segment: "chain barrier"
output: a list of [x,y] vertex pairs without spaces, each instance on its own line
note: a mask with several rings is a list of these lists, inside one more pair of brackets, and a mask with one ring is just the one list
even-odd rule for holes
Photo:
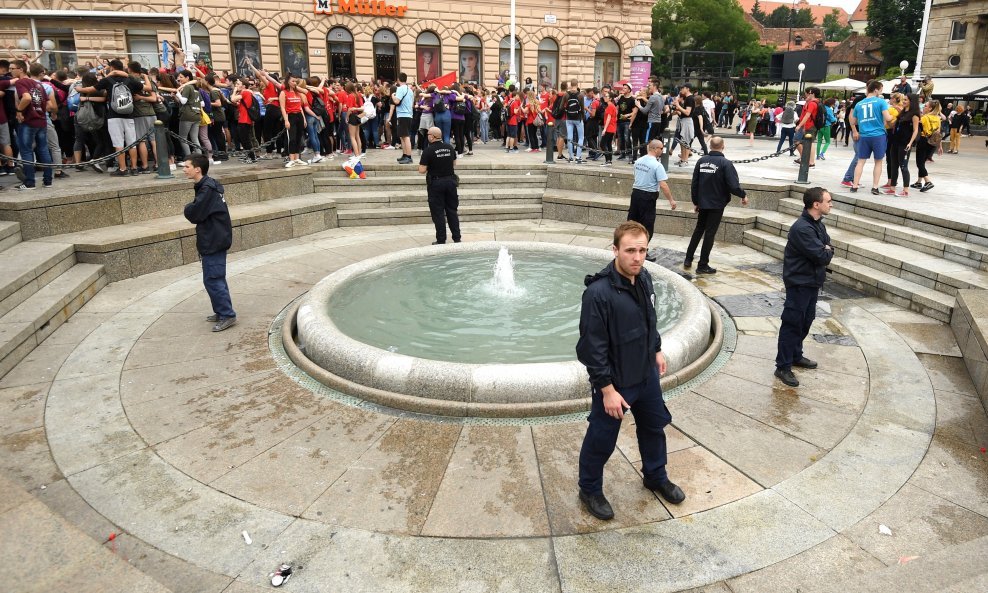
[[153,127],[146,135],[136,140],[131,144],[113,153],[83,162],[77,163],[41,163],[8,156],[0,156],[0,161],[7,162],[12,162],[21,166],[28,165],[32,165],[37,169],[44,169],[48,168],[58,170],[80,167],[89,166],[111,160],[137,146],[143,142],[148,138],[152,137],[154,133]]
[[[579,144],[572,141],[568,138],[564,138],[565,144],[578,147],[595,154],[604,155],[610,154],[612,156],[631,152],[631,150],[615,150],[607,151],[584,144]],[[731,162],[735,164],[746,164],[764,161],[781,156],[787,153],[792,155],[795,150],[793,147],[792,151],[786,149],[766,155],[742,160],[732,160]],[[687,149],[690,155],[703,156],[707,153],[700,150],[693,149],[680,138],[674,137],[671,140],[673,145],[678,145]],[[547,148],[555,150],[555,145]],[[645,147],[645,142],[640,145]],[[663,140],[661,137],[657,139]]]
[[[223,157],[239,157],[254,153],[267,148],[277,142],[283,135],[287,134],[288,130],[284,129],[266,142],[260,144],[255,148],[230,151],[218,151],[216,150],[210,151],[214,158],[218,156]],[[166,130],[167,134],[173,139],[182,143],[189,147],[204,151],[201,145],[196,144],[170,130]]]

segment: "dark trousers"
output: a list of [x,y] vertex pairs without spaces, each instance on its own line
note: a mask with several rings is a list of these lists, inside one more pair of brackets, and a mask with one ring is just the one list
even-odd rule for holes
[[[226,140],[224,130],[224,122],[217,122],[214,120],[209,126],[208,133],[209,139],[214,151],[214,152],[227,152]],[[228,160],[228,156],[224,154],[222,155],[216,156],[216,160]]]
[[[253,144],[254,124],[249,124],[239,123],[237,126],[237,135],[240,144],[244,150],[249,150],[253,148]],[[247,156],[251,159],[257,158],[255,154],[252,150]]]
[[887,157],[889,165],[889,183],[893,188],[897,185],[899,178],[899,174],[901,171],[903,188],[908,189],[910,182],[910,175],[908,167],[910,153],[906,151],[906,145],[899,140],[893,140],[890,144],[887,153]]
[[452,177],[433,179],[427,186],[429,208],[436,230],[436,241],[441,244],[446,243],[446,225],[448,221],[453,241],[458,243],[461,239],[461,235],[457,210],[458,206],[458,197],[456,185]]
[[464,120],[452,119],[451,122],[451,127],[457,154],[464,154],[464,126],[465,128]]
[[802,343],[807,336],[815,316],[819,288],[808,286],[786,286],[786,298],[781,318],[781,325],[779,333],[776,367],[782,369],[790,369],[794,361],[798,361],[803,355]]
[[[664,428],[672,419],[663,399],[657,370],[654,366],[646,381],[635,386],[618,389],[621,395],[629,405],[635,420],[637,437],[642,463],[643,476],[650,482],[664,482],[668,480],[666,469],[667,459],[667,447]],[[617,442],[621,421],[608,415],[604,410],[602,393],[593,388],[591,412],[588,418],[589,426],[582,445],[579,461],[579,486],[587,495],[603,494],[603,474],[604,466],[613,452]]]
[[637,222],[643,225],[648,233],[648,240],[652,238],[656,216],[656,204],[658,196],[658,192],[650,192],[639,189],[633,189],[632,191],[627,220]]
[[537,150],[540,148],[539,140],[540,134],[538,129],[533,122],[532,124],[527,124],[528,130],[528,136],[530,140],[530,148]]
[[201,260],[203,272],[203,283],[211,302],[213,312],[220,318],[228,318],[237,317],[232,304],[226,277],[226,259],[227,253],[225,251],[207,255],[202,255]]
[[698,214],[697,222],[689,243],[686,255],[686,260],[692,260],[697,247],[700,243],[701,237],[703,241],[700,256],[699,264],[700,268],[709,264],[709,257],[714,243],[716,234],[723,215],[724,209],[701,209]]
[[278,140],[274,143],[270,144],[266,147],[267,154],[271,154],[272,151],[276,149],[283,156],[287,156],[286,148],[287,144],[285,135],[279,135],[284,129],[284,122],[279,109],[274,106],[268,105],[266,109],[262,127],[263,137],[265,143],[278,135]]
[[600,147],[605,156],[605,161],[609,163],[612,162],[612,142],[614,137],[614,133],[606,133],[602,135]]
[[599,151],[595,150],[599,147],[600,126],[596,119],[591,118],[586,121],[585,140],[589,148],[588,158],[593,159],[597,159],[600,155]]
[[921,137],[916,140],[916,161],[919,177],[924,178],[928,177],[928,172],[926,166],[927,160],[933,155],[935,148],[928,143],[926,138]]

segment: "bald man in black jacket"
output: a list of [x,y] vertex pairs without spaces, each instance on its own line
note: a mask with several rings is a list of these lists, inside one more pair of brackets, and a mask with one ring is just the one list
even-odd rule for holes
[[690,240],[684,263],[685,268],[691,268],[694,254],[698,245],[703,240],[697,274],[714,274],[717,270],[709,266],[709,258],[724,210],[731,200],[731,194],[740,197],[742,206],[748,206],[748,201],[745,190],[740,186],[739,178],[733,163],[724,156],[724,139],[718,136],[711,136],[709,142],[710,152],[699,160],[695,167],[691,187],[691,198],[698,216],[696,226]]

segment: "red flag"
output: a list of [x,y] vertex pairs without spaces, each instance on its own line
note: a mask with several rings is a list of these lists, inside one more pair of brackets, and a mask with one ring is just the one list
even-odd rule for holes
[[429,81],[424,82],[421,86],[425,87],[431,84],[435,84],[437,88],[441,89],[446,86],[454,84],[456,81],[456,71],[454,71]]

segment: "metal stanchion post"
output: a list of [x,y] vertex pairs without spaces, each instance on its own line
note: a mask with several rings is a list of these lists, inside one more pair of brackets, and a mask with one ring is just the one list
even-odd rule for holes
[[802,150],[801,154],[798,177],[795,182],[801,184],[809,184],[808,176],[810,155],[813,148],[814,135],[810,133],[805,133],[801,141]]
[[670,153],[672,149],[671,143],[673,138],[673,133],[667,129],[662,132],[661,137],[664,149],[660,159],[664,170],[669,171],[669,166]]
[[547,144],[545,148],[545,164],[554,164],[555,138],[555,128],[553,122],[546,122],[547,132],[546,136]]
[[168,158],[168,145],[167,130],[164,123],[160,120],[156,120],[154,129],[155,137],[157,168],[157,179],[173,179],[174,177],[171,173]]

